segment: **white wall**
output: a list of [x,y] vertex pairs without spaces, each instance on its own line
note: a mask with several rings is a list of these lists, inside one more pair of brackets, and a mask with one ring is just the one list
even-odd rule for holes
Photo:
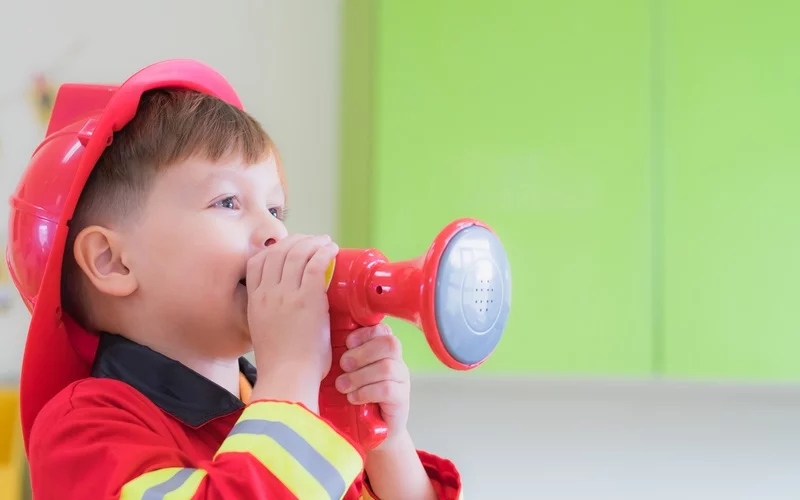
[[[23,90],[34,72],[51,69],[56,81],[86,81],[118,83],[143,66],[162,59],[177,57],[197,58],[213,66],[230,80],[247,107],[261,122],[278,145],[286,165],[289,188],[289,225],[298,232],[334,233],[335,219],[338,146],[339,0],[235,0],[220,2],[213,0],[143,0],[136,2],[110,2],[98,0],[0,0],[0,229],[4,248],[8,214],[7,200],[43,132],[34,120]],[[0,331],[4,335],[0,359],[0,380],[15,381],[18,376],[28,315],[14,293],[15,307],[10,313],[0,315]],[[79,50],[71,50],[77,41]]]
[[418,447],[429,448],[455,461],[464,475],[466,500],[520,499],[545,500],[800,500],[800,387],[726,385],[668,382],[562,381],[512,379],[506,380],[457,375],[450,377],[419,377],[413,382],[411,429]]

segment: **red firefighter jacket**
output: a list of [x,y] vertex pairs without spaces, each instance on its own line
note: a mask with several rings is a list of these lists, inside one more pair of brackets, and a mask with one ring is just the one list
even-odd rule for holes
[[[179,363],[120,336],[103,335],[90,378],[73,383],[45,406],[33,425],[29,453],[33,493],[35,500],[170,500],[231,499],[310,500],[324,499],[367,500],[376,498],[364,480],[364,453],[326,421],[299,404],[262,400],[245,404],[231,393]],[[458,471],[451,462],[421,451],[419,455],[441,500],[460,499],[461,487]],[[255,383],[255,368],[244,359],[240,359],[240,370],[251,384]]]

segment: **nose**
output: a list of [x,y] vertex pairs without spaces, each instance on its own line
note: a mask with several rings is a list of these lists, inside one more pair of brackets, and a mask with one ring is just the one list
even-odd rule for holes
[[257,248],[262,248],[265,246],[270,246],[276,243],[286,237],[288,233],[283,223],[273,216],[268,214],[260,223],[253,235],[253,245]]

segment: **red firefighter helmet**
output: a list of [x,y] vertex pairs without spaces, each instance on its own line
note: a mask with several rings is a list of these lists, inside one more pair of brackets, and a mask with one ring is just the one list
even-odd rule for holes
[[193,60],[168,60],[143,68],[119,86],[83,84],[65,84],[59,89],[44,140],[35,151],[10,201],[9,237],[6,257],[11,276],[27,308],[32,313],[23,359],[20,386],[21,421],[24,441],[27,450],[31,426],[42,407],[61,390],[74,381],[89,376],[99,337],[84,330],[61,310],[61,271],[69,222],[88,177],[105,148],[112,142],[113,134],[134,118],[142,93],[156,88],[173,87],[190,89],[212,95],[240,108],[242,104],[227,80],[210,67]]

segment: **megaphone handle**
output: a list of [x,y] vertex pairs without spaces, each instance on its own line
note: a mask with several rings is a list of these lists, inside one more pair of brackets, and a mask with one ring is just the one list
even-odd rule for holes
[[[332,363],[330,372],[322,382],[320,389],[319,403],[321,416],[329,421],[341,432],[347,435],[365,451],[372,450],[382,443],[388,434],[388,429],[380,414],[380,410],[377,404],[352,405],[348,400],[346,396],[338,391],[335,386],[335,381],[343,372],[340,366],[340,359],[347,350],[345,342],[349,333],[356,328],[348,329],[331,330],[332,355]],[[331,317],[331,325],[342,324],[341,318]]]

